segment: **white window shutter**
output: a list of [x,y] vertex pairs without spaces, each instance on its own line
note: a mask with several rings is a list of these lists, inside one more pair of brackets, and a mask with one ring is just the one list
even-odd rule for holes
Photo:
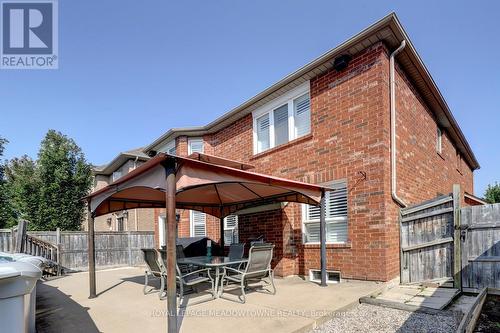
[[342,187],[338,187],[335,191],[329,191],[327,195],[327,217],[331,218],[338,217],[347,217],[347,189],[344,184],[340,186]]
[[256,121],[257,129],[257,152],[261,152],[266,150],[270,148],[270,123],[269,114],[265,114],[257,119]]
[[238,216],[236,215],[230,215],[225,218],[224,219],[224,244],[229,244],[238,243]]
[[204,213],[196,211],[191,211],[191,219],[192,229],[191,236],[193,237],[206,236],[206,216]]
[[308,93],[294,100],[294,115],[295,133],[295,137],[297,138],[310,133],[311,128],[310,113],[310,97]]
[[320,225],[317,221],[316,223],[306,223],[305,228],[306,242],[311,243],[321,242],[320,241]]
[[274,128],[275,146],[288,142],[289,137],[288,128],[288,103],[278,108],[273,111],[274,123]]
[[[347,187],[345,180],[328,185],[335,190],[326,192],[325,196],[326,230],[326,241],[330,243],[341,243],[347,241],[348,227]],[[303,214],[304,224],[304,238],[305,242],[319,242],[319,234],[320,206],[304,205],[305,214]]]

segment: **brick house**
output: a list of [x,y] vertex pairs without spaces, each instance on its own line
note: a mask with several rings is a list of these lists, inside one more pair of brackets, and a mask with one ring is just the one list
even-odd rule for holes
[[[170,130],[144,149],[144,153],[166,152],[184,157],[197,151],[255,165],[254,171],[290,179],[328,185],[336,189],[327,199],[327,269],[339,272],[346,278],[387,281],[399,275],[399,232],[398,211],[401,206],[414,204],[451,191],[453,184],[460,184],[469,204],[476,202],[473,195],[473,172],[479,165],[467,141],[438,89],[395,14],[390,14],[345,42],[304,66],[206,126]],[[320,269],[318,208],[290,203],[243,211],[227,219],[225,226],[226,243],[236,241],[248,243],[261,235],[276,246],[273,264],[277,276],[308,275],[309,270]],[[179,237],[206,235],[217,241],[220,235],[218,219],[197,212],[181,211],[178,229]],[[155,212],[156,231],[162,231],[164,211],[158,208]],[[391,93],[391,53],[394,57],[394,91]],[[395,157],[391,159],[391,144],[395,146]],[[160,246],[164,242],[159,235],[157,241]]]
[[[154,211],[151,209],[130,209],[101,216],[94,218],[95,231],[153,231],[155,226],[154,219]],[[105,187],[135,169],[150,158],[140,148],[123,152],[119,154],[111,161],[107,165],[98,166],[93,168],[93,181],[92,192],[99,190]],[[88,230],[86,217],[82,223],[83,230]]]

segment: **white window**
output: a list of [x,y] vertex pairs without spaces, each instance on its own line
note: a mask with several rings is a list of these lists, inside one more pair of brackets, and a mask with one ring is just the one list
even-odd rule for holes
[[202,138],[189,138],[188,141],[188,155],[189,155],[196,152],[201,153],[205,152],[204,151],[203,140]]
[[[326,217],[326,243],[345,243],[347,240],[348,216],[347,197],[347,188],[345,180],[326,185],[334,190],[325,193],[326,205],[325,209]],[[303,229],[303,243],[320,243],[320,206],[315,206],[303,205],[302,213]]]
[[309,94],[306,94],[294,100],[294,117],[295,133],[295,137],[300,137],[309,133],[310,133],[310,101]]
[[119,231],[125,231],[124,218],[125,217],[118,217],[117,220],[117,226],[116,230]]
[[257,152],[261,152],[266,150],[270,148],[270,129],[269,114],[265,114],[257,119],[256,123],[257,127]]
[[292,90],[252,112],[254,121],[253,125],[254,139],[254,153],[259,153],[267,150],[308,134],[311,132],[309,82],[307,82]]
[[168,142],[163,151],[168,154],[173,155],[177,154],[176,153],[176,150],[175,139],[169,142]]
[[159,226],[158,230],[159,234],[159,242],[160,248],[166,245],[165,234],[166,224],[166,220],[165,216],[159,216]]
[[[167,245],[166,242],[165,234],[166,228],[166,216],[164,215],[158,217],[158,226],[159,242],[160,248]],[[178,223],[176,226],[176,235],[178,235]]]
[[236,215],[230,215],[225,218],[224,219],[224,243],[225,245],[229,245],[234,243],[238,243],[238,216]]
[[288,103],[279,107],[273,111],[274,121],[274,142],[276,146],[284,143],[288,142],[289,138],[288,113]]
[[437,128],[437,134],[436,149],[438,153],[442,153],[442,132],[440,128],[438,126]]
[[190,213],[190,233],[191,237],[207,236],[206,235],[206,216],[204,213],[196,211],[191,210]]
[[122,177],[122,171],[121,170],[113,172],[112,176],[112,180],[113,182],[117,180]]

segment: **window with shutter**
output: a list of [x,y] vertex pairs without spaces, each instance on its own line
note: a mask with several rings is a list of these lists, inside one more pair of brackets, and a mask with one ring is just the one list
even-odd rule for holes
[[229,215],[231,216],[227,216],[224,220],[224,244],[229,245],[234,243],[238,243],[238,216],[236,215]]
[[260,152],[264,151],[270,148],[270,125],[269,114],[265,114],[265,115],[257,119],[257,151]]
[[305,83],[297,87],[269,102],[253,111],[254,153],[260,153],[274,147],[278,146],[305,135],[311,133],[309,82]]
[[[347,241],[348,221],[347,192],[347,185],[345,181],[340,181],[326,185],[334,190],[325,193],[326,204],[325,206],[326,236],[326,243],[343,243]],[[303,237],[304,243],[318,243],[320,240],[320,206],[315,206],[303,205]]]
[[192,237],[206,236],[206,215],[203,213],[196,211],[191,211],[190,217],[191,225],[190,232]]
[[203,139],[201,138],[189,138],[188,141],[188,153],[189,155],[196,152],[199,153],[203,153],[204,151]]
[[118,217],[117,220],[117,231],[125,231],[124,221],[124,217]]
[[274,142],[276,146],[285,143],[289,141],[288,122],[288,104],[286,104],[274,110],[273,115],[274,113],[274,135],[275,139]]
[[295,135],[296,138],[303,136],[310,133],[310,99],[309,94],[306,94],[294,100],[294,113]]

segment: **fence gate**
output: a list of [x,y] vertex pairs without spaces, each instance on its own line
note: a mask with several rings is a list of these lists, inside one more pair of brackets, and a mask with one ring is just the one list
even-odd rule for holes
[[401,283],[410,283],[449,278],[453,280],[454,272],[454,234],[455,208],[458,204],[458,195],[452,194],[440,197],[400,210],[400,245]]
[[500,288],[500,204],[467,207],[461,208],[461,244],[462,276],[462,285],[465,291],[477,291],[485,287]]

